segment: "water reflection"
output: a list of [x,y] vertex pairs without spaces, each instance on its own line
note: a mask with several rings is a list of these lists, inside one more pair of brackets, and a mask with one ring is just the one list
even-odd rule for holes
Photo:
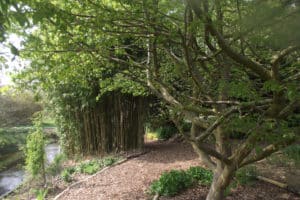
[[[25,173],[23,169],[19,169],[19,168],[14,167],[12,168],[7,170],[0,173],[0,196],[14,189],[20,184],[21,184],[24,178]],[[55,157],[60,151],[59,145],[57,144],[50,144],[45,147],[46,157],[47,163],[52,163]]]

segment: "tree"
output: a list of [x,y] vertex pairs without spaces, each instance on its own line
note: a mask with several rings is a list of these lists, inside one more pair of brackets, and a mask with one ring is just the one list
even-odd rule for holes
[[[68,21],[73,21],[75,16],[63,11],[56,6],[46,1],[28,4],[34,12],[29,16],[36,25],[41,27],[32,34],[28,35],[27,46],[22,52],[24,56],[31,60],[31,67],[24,71],[15,81],[21,86],[25,85],[37,91],[38,95],[48,99],[56,117],[56,121],[60,132],[60,136],[62,147],[67,155],[82,154],[101,154],[134,149],[142,148],[144,131],[143,126],[146,112],[146,99],[142,97],[146,92],[143,86],[130,80],[126,79],[119,73],[117,64],[104,62],[100,58],[90,46],[96,45],[92,40],[88,41],[83,41],[83,28],[68,30],[67,26]],[[53,33],[60,29],[64,30],[61,37]],[[92,29],[91,31],[85,31],[87,35],[94,34]],[[76,46],[82,46],[83,50]],[[96,37],[102,38],[100,34]],[[65,18],[67,21],[60,21]],[[87,52],[85,48],[90,48]],[[87,46],[86,42],[90,42]],[[48,74],[47,78],[44,74]]]
[[[216,200],[223,199],[225,189],[229,184],[237,169],[262,159],[295,141],[299,134],[299,126],[292,122],[299,119],[299,35],[299,1],[256,1],[236,0],[222,1],[192,0],[180,1],[148,0],[138,1],[116,0],[114,1],[48,1],[30,5],[37,11],[34,18],[42,19],[38,32],[30,36],[26,52],[34,55],[31,71],[41,75],[32,77],[39,85],[47,82],[42,74],[48,71],[55,72],[59,70],[65,71],[69,79],[64,79],[61,73],[48,75],[49,81],[62,79],[69,83],[86,79],[74,79],[82,74],[80,70],[89,68],[86,72],[106,73],[114,71],[113,75],[100,79],[100,89],[108,90],[112,87],[137,88],[137,84],[146,85],[156,95],[168,104],[179,130],[184,119],[192,122],[192,127],[189,133],[181,131],[182,135],[189,141],[207,166],[214,171],[214,179],[206,200]],[[47,17],[41,17],[42,13],[39,9],[47,4]],[[75,63],[82,67],[72,68]],[[46,86],[52,87],[52,82]]]

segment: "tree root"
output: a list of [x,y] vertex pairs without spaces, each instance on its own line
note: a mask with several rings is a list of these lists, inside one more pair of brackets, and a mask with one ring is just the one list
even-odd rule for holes
[[298,195],[300,195],[300,191],[298,191],[292,188],[287,184],[286,183],[282,183],[278,181],[265,177],[261,176],[257,176],[256,178],[261,181],[263,181],[276,186],[287,190],[290,192],[294,193]]

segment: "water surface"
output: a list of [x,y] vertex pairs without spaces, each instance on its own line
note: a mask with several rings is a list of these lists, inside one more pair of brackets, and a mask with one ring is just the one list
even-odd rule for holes
[[[25,171],[22,169],[21,169],[14,166],[13,167],[7,170],[0,173],[0,196],[14,189],[20,184],[21,184],[23,180],[25,175]],[[53,162],[53,161],[55,157],[60,151],[59,145],[57,144],[50,144],[45,147],[46,157],[46,162],[49,163]]]

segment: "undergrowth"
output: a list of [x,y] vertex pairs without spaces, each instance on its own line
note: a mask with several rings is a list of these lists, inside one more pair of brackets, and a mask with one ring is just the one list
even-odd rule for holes
[[113,157],[106,157],[102,159],[96,159],[85,162],[82,162],[78,165],[73,167],[69,167],[63,170],[61,174],[61,178],[66,182],[71,182],[72,180],[72,175],[75,173],[81,173],[90,175],[94,174],[105,167],[109,166],[113,164],[119,160],[119,158]]
[[150,193],[153,194],[158,194],[164,196],[173,196],[193,185],[198,183],[206,185],[208,185],[211,183],[213,175],[211,171],[200,167],[192,167],[185,171],[181,170],[172,170],[168,172],[164,172],[159,179],[153,182],[150,186]]
[[288,147],[283,150],[284,155],[291,160],[298,166],[300,166],[300,144],[295,144],[293,145],[292,145]]
[[[168,172],[164,172],[159,179],[154,181],[150,186],[150,194],[155,195],[153,194],[158,194],[162,196],[173,196],[194,185],[199,184],[204,186],[208,186],[212,183],[213,177],[213,171],[209,170],[196,166],[198,167],[190,167],[187,171],[181,170],[172,170]],[[253,184],[256,180],[256,175],[257,175],[255,167],[249,166],[250,167],[245,167],[238,170],[235,176],[234,180],[227,189],[226,193],[230,194],[229,193],[231,188],[234,188],[239,185],[249,185]]]

